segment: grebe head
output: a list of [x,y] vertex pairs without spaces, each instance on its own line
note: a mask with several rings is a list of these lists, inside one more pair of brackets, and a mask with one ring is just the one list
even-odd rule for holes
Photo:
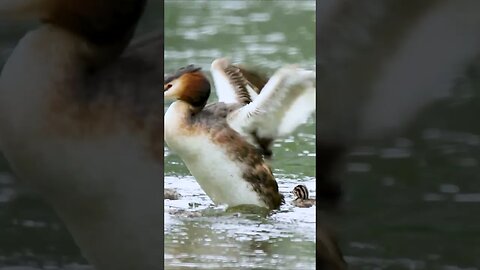
[[173,75],[171,75],[164,79],[164,96],[165,100],[181,100],[189,104],[194,108],[202,108],[205,106],[210,94],[210,84],[205,75],[201,72],[201,68],[191,65],[178,69]]
[[304,185],[298,185],[293,189],[292,193],[294,194],[295,198],[295,200],[299,199],[301,200],[305,200],[309,198],[309,195],[307,187]]

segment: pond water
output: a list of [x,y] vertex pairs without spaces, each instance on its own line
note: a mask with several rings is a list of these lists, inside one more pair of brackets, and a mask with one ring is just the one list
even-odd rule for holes
[[[294,208],[288,203],[266,217],[259,215],[230,213],[221,206],[215,206],[191,176],[181,160],[165,148],[165,187],[176,189],[183,196],[178,200],[165,200],[165,269],[315,269],[315,208]],[[234,62],[252,65],[265,72],[270,73],[287,64],[296,64],[313,70],[315,63],[315,1],[195,1],[195,6],[189,1],[167,1],[165,5],[165,71],[170,72],[188,64],[194,64],[202,67],[207,73],[214,58],[229,57]],[[290,193],[295,185],[303,182],[315,196],[315,123],[313,118],[293,136],[275,142],[273,170],[281,192],[286,195],[286,202],[294,200]]]

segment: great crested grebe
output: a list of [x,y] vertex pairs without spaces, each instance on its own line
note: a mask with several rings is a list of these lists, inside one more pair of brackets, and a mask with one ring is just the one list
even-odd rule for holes
[[40,27],[27,33],[20,41],[4,66],[0,78],[0,147],[16,175],[39,191],[50,203],[66,225],[88,261],[100,270],[121,269],[162,269],[161,261],[163,242],[161,197],[163,170],[163,119],[162,96],[158,89],[163,72],[161,36],[156,35],[132,45],[121,55],[131,38],[145,5],[145,0],[81,0],[0,0],[0,18],[4,16],[42,20]]
[[309,198],[309,194],[308,189],[305,185],[297,185],[293,190],[292,192],[295,197],[295,198],[292,202],[292,204],[298,207],[307,208],[312,206],[316,204],[316,200],[311,198]]
[[[306,94],[314,97],[315,73],[291,67],[279,69],[261,90],[256,90],[227,59],[217,59],[212,64],[212,72],[220,102],[206,105],[210,92],[210,83],[200,69],[191,65],[180,69],[174,74],[166,78],[164,86],[164,98],[175,100],[168,109],[165,115],[165,141],[170,149],[180,156],[201,187],[214,202],[234,206],[249,204],[274,209],[279,207],[283,200],[269,165],[264,161],[264,155],[269,155],[268,150],[269,145],[257,143],[263,139],[273,139],[280,135],[291,131],[303,122],[285,123],[285,111],[292,109],[292,104]],[[310,99],[310,107],[314,107],[314,100]],[[259,132],[263,126],[267,130],[263,133]]]

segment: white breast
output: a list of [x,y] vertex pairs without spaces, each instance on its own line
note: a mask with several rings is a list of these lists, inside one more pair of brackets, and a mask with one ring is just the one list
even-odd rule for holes
[[252,204],[264,207],[268,207],[259,197],[250,184],[243,179],[243,164],[236,162],[229,157],[223,148],[213,142],[205,132],[188,133],[182,127],[181,123],[183,122],[180,106],[177,102],[170,106],[165,116],[165,141],[170,149],[182,159],[187,167],[205,192],[215,203],[233,206],[245,204]]

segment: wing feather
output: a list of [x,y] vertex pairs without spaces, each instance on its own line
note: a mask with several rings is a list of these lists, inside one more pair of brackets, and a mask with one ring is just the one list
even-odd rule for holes
[[238,132],[245,134],[249,134],[253,133],[262,138],[271,138],[273,139],[290,134],[299,126],[307,121],[315,109],[315,72],[303,70],[293,67],[286,67],[277,71],[261,90],[257,98],[250,103],[235,111],[230,114],[227,119],[230,126]]
[[213,79],[217,95],[219,102],[228,103],[234,103],[247,104],[252,101],[250,94],[247,89],[247,82],[240,71],[240,69],[230,64],[229,60],[225,58],[221,58],[213,61],[211,67],[211,72]]

